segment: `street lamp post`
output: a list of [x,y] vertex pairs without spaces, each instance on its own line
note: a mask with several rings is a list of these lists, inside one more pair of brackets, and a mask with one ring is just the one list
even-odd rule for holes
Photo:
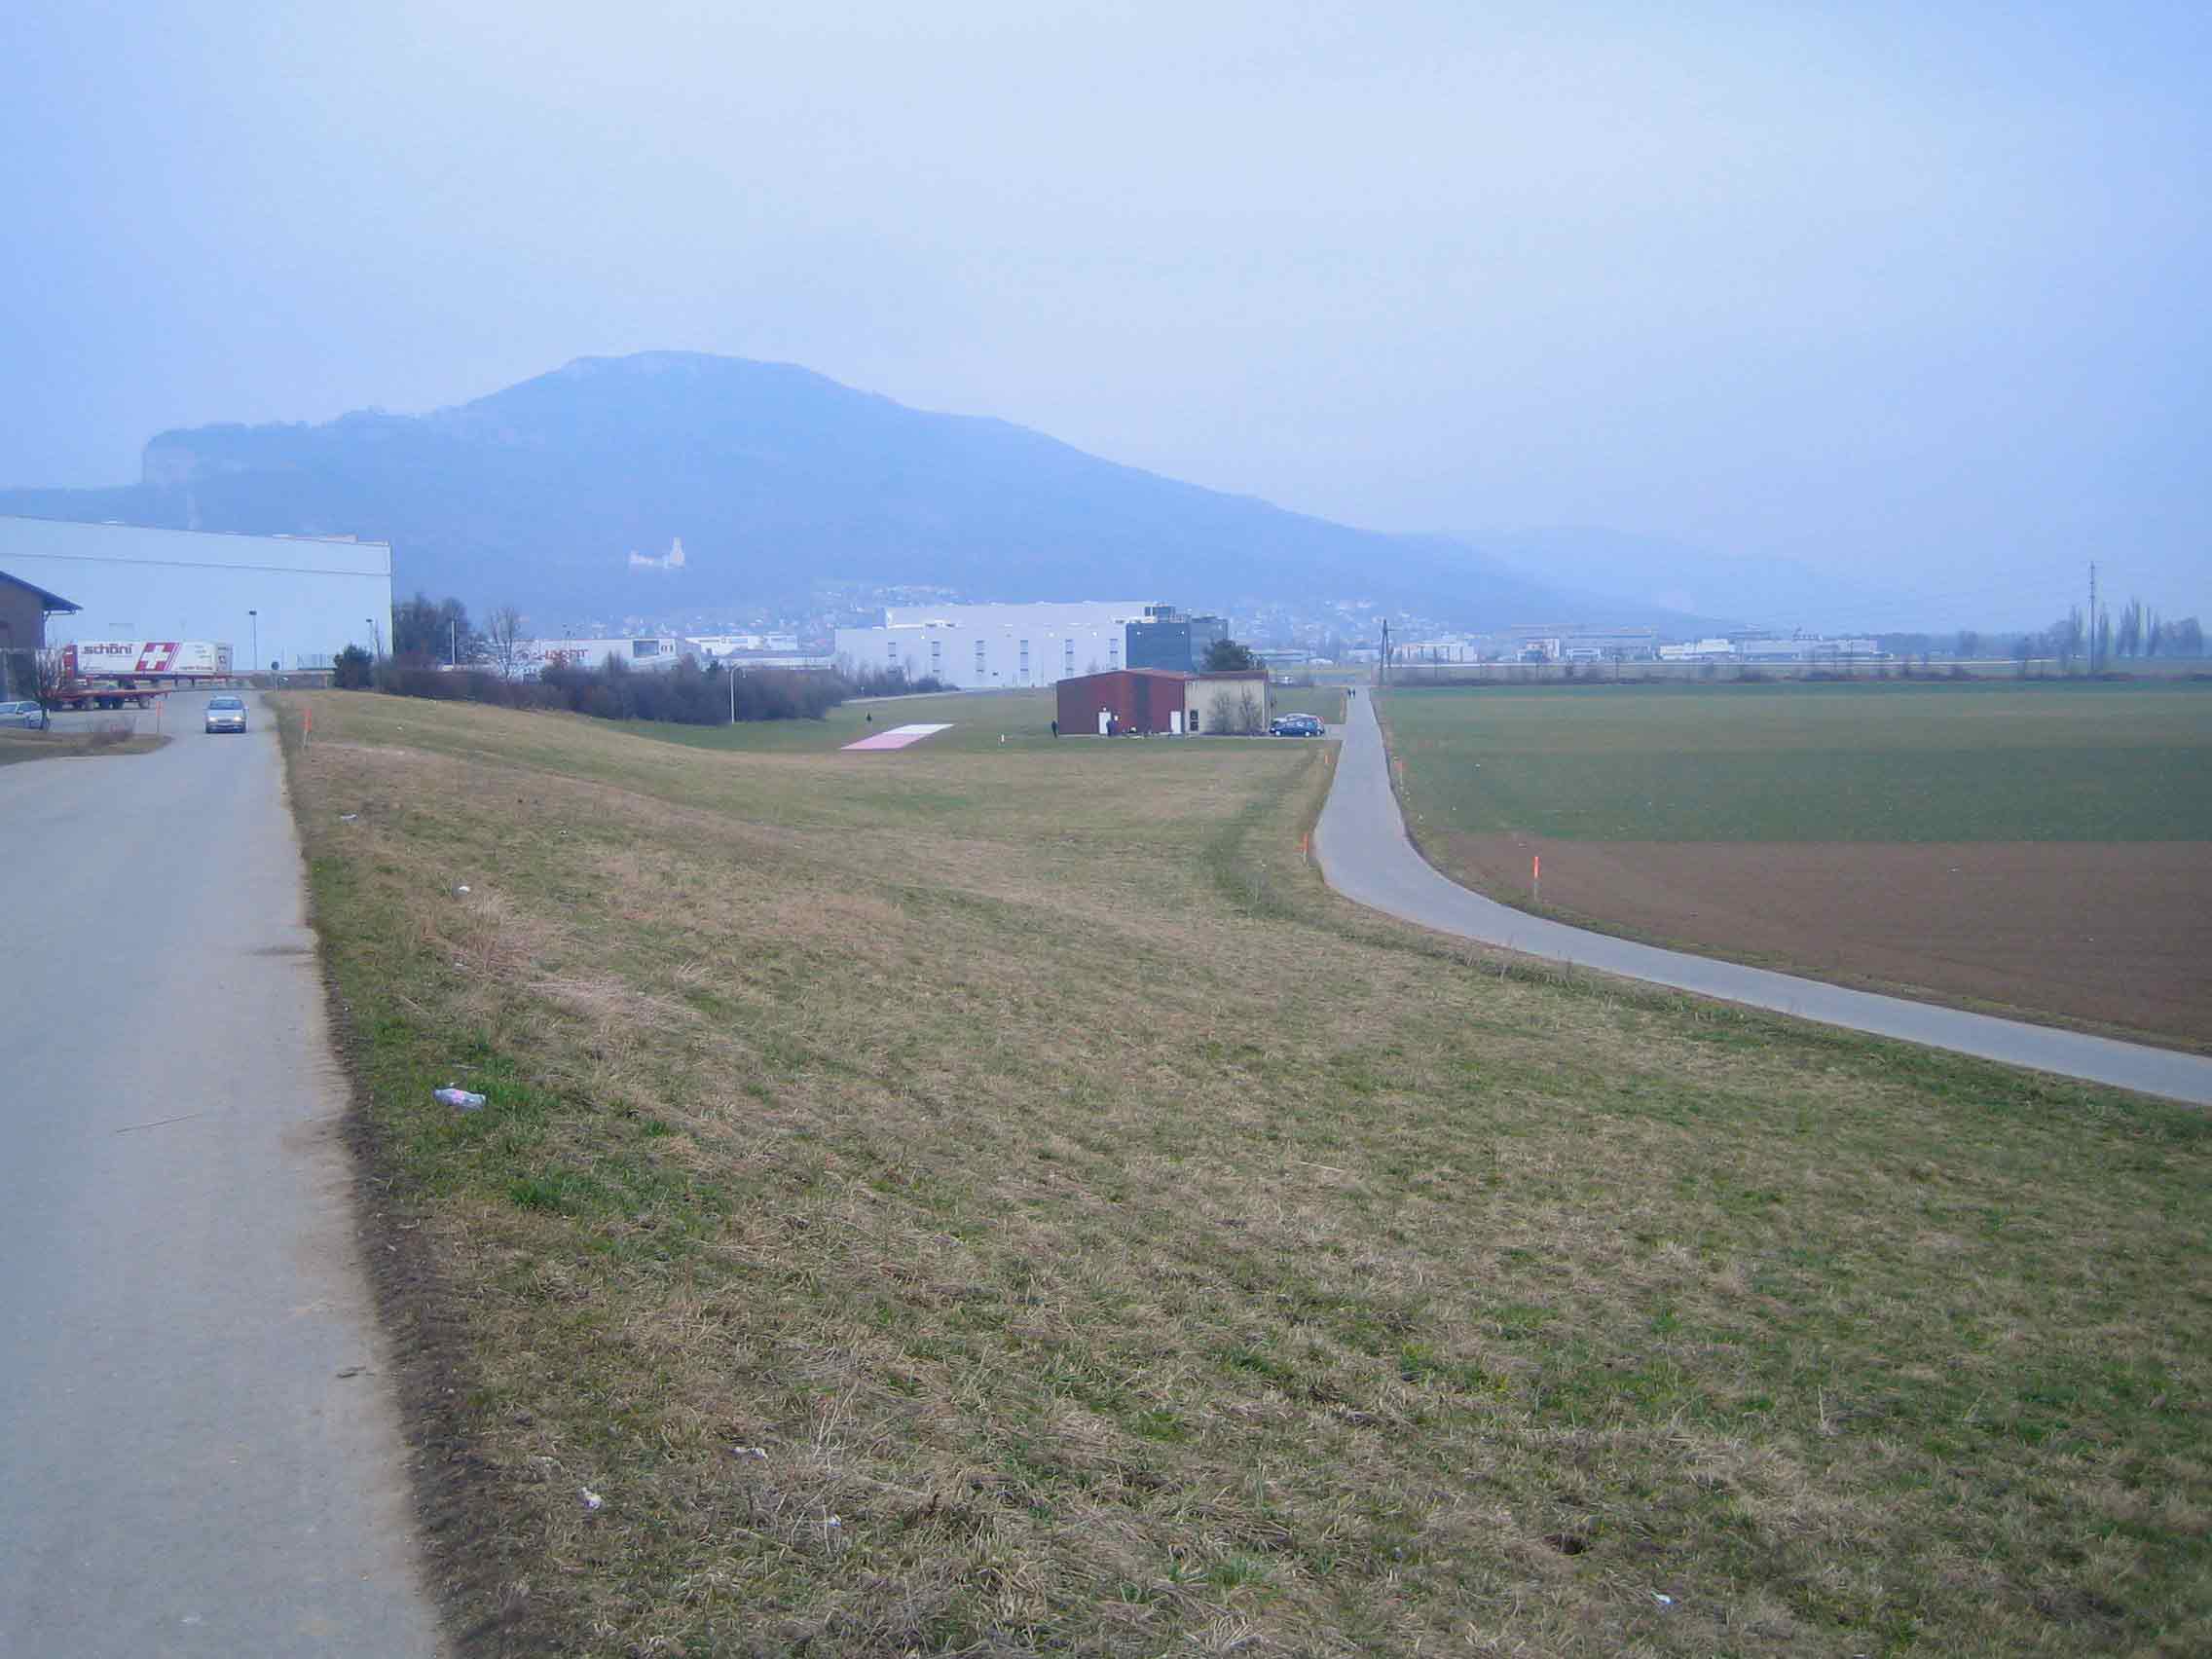
[[249,608],[249,618],[251,622],[252,636],[251,655],[249,659],[249,670],[258,671],[258,608]]
[[735,710],[735,678],[737,670],[735,662],[731,661],[728,666],[730,714],[730,722],[733,726],[736,722]]
[[374,617],[368,617],[364,619],[372,629],[372,638],[376,656],[381,659],[383,652],[381,638],[381,628]]

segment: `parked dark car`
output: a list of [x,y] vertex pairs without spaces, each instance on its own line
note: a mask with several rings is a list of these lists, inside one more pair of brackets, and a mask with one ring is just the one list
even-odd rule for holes
[[1301,737],[1317,737],[1323,735],[1325,729],[1322,721],[1315,717],[1305,714],[1291,714],[1275,718],[1270,724],[1271,735]]

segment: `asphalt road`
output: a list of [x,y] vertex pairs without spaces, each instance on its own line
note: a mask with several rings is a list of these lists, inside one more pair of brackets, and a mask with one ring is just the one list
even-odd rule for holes
[[1543,958],[1877,1035],[2198,1104],[2212,1104],[2212,1059],[1908,1001],[1628,941],[1529,915],[1454,884],[1423,860],[1409,838],[1388,779],[1386,754],[1368,695],[1354,695],[1347,713],[1337,775],[1315,831],[1315,854],[1329,885],[1351,900],[1422,926]]
[[419,1655],[438,1652],[437,1629],[417,1569],[404,1451],[349,1205],[350,1160],[337,1130],[347,1098],[332,1057],[275,734],[255,698],[247,736],[206,737],[200,728],[204,693],[172,696],[163,721],[174,740],[153,755],[33,761],[0,769],[0,930],[9,957],[0,984],[0,1655]]

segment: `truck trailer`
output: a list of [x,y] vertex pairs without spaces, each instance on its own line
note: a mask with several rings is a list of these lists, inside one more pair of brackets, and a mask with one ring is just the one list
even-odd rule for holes
[[127,706],[149,707],[154,696],[169,688],[233,678],[233,653],[230,645],[202,642],[78,642],[63,645],[60,683],[45,700],[51,709],[120,709]]

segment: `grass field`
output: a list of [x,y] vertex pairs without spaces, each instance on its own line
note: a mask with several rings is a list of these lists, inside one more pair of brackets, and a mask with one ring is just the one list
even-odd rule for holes
[[[825,753],[835,726],[714,752],[571,719],[331,693],[278,699],[324,950],[360,1091],[369,1224],[424,1461],[431,1563],[467,1651],[635,1653],[2197,1653],[2212,1645],[2211,1126],[2203,1115],[1739,1013],[1531,973],[1343,905],[1298,859],[1333,759],[1328,745],[942,740],[896,755]],[[490,1096],[464,1117],[428,1098],[450,1081]]]
[[1392,754],[1406,761],[1410,804],[1466,833],[1517,832],[1598,840],[1891,842],[2203,840],[2212,830],[2212,685],[2051,683],[2042,684],[1781,684],[1711,687],[1562,687],[1387,692]]
[[942,723],[951,728],[925,740],[933,751],[970,751],[999,747],[1002,735],[1008,745],[1051,742],[1051,723],[1056,716],[1055,692],[1044,688],[909,696],[861,701],[840,706],[823,719],[748,722],[727,726],[636,725],[630,729],[651,738],[699,748],[753,753],[816,754],[832,752],[863,737],[909,723]]
[[1345,718],[1346,700],[1344,687],[1332,685],[1310,686],[1272,686],[1270,690],[1270,707],[1273,715],[1310,714],[1330,724],[1341,723]]
[[2196,1047],[2212,1045],[2212,685],[2031,684],[1526,688],[1388,693],[1382,708],[1415,839],[1441,869],[1511,903],[1532,903],[1531,858],[1542,857],[1542,907],[1568,920],[1854,982]]

